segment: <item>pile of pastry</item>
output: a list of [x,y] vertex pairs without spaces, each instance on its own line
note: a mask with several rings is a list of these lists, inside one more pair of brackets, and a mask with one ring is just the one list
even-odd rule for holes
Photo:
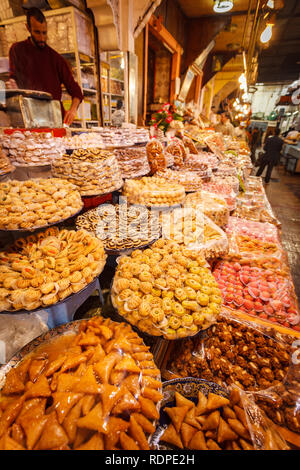
[[198,253],[186,250],[174,241],[160,239],[144,251],[135,250],[128,256],[120,257],[113,283],[111,296],[113,305],[126,320],[137,327],[142,331],[155,336],[162,336],[167,339],[171,340],[193,335],[206,328],[212,323],[220,312],[221,302],[221,295],[216,283],[209,269],[205,266],[206,262]]
[[13,171],[15,168],[11,163],[9,159],[4,153],[1,149],[1,146],[0,148],[0,176],[2,176]]
[[23,181],[11,180],[11,181],[0,183],[0,229],[5,230],[29,230],[57,223],[70,217],[80,211],[83,205],[80,195],[75,186],[66,180],[55,178],[38,179]]
[[141,204],[146,206],[159,207],[172,206],[181,204],[184,200],[185,196],[185,191],[183,186],[174,182],[170,182],[163,178],[156,176],[152,177],[143,177],[138,180],[127,180],[124,185],[123,190],[123,195],[127,197],[128,202],[134,204]]
[[2,136],[2,145],[5,152],[15,166],[28,166],[49,165],[53,161],[63,155],[65,148],[62,139],[54,138],[51,133],[43,133],[28,131],[23,132],[19,131],[15,131],[11,134]]
[[86,229],[102,240],[107,251],[122,251],[147,245],[160,236],[160,228],[158,214],[152,212],[144,206],[128,206],[125,204],[111,205],[113,204],[105,204],[89,211],[79,216],[76,221],[77,228]]
[[149,450],[149,442],[159,416],[159,405],[162,398],[160,373],[148,348],[128,324],[115,322],[101,317],[95,317],[87,321],[81,322],[77,332],[59,336],[46,344],[41,345],[7,373],[5,383],[0,396],[1,405],[0,424],[0,450]]
[[82,196],[88,196],[108,193],[121,188],[123,184],[122,176],[115,155],[111,152],[107,150],[95,149],[82,149],[73,151],[72,155],[66,155],[52,164],[52,174],[57,177],[63,177],[75,185]]
[[102,242],[84,230],[75,231],[61,230],[54,227],[28,237],[19,239],[6,251],[0,252],[0,311],[34,310],[40,307],[50,306],[81,290],[103,271],[106,259]]

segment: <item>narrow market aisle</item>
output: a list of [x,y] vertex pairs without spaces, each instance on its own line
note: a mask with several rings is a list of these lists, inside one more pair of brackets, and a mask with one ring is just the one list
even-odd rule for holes
[[[266,194],[275,213],[282,225],[282,238],[283,246],[287,253],[298,299],[300,300],[300,175],[292,175],[285,173],[284,169],[280,167],[273,171],[271,182],[265,186]],[[276,181],[272,181],[273,177]]]

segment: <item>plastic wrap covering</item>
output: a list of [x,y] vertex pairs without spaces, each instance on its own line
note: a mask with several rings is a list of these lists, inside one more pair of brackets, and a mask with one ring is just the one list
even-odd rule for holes
[[20,131],[16,131],[9,135],[2,136],[1,141],[3,148],[13,164],[16,166],[26,166],[47,165],[56,159],[61,157],[65,151],[65,148],[62,139],[54,138],[51,133],[42,133],[26,131],[24,133]]
[[190,207],[178,208],[168,213],[163,213],[161,217],[162,223],[162,237],[173,240],[177,243],[184,245],[188,249],[196,251],[206,259],[215,258],[222,255],[227,252],[228,246],[228,241],[226,235],[222,230],[200,211]]
[[212,168],[209,160],[206,160],[206,158],[198,155],[190,154],[189,154],[183,163],[178,166],[179,165],[175,165],[174,164],[173,169],[178,170],[184,169],[185,170],[192,171],[198,174],[199,177],[206,178],[211,178],[212,174]]
[[160,177],[164,178],[168,181],[172,182],[176,182],[184,187],[186,192],[194,192],[200,190],[202,186],[202,180],[198,173],[193,171],[189,171],[184,169],[180,169],[177,171],[169,169],[165,169],[157,172],[156,175]]
[[219,177],[226,176],[232,176],[237,177],[238,173],[236,167],[234,166],[229,165],[222,162],[223,163],[220,163],[215,173],[215,175]]
[[0,429],[0,449],[60,450],[104,450],[123,449],[150,450],[149,442],[159,416],[160,402],[162,398],[160,372],[157,368],[148,347],[144,345],[143,340],[126,323],[117,323],[101,317],[95,317],[87,321],[75,322],[68,333],[62,334],[45,343],[43,342],[14,367],[2,367],[2,375],[7,373],[2,381]]
[[244,311],[246,313],[288,328],[299,330],[300,317],[297,306],[297,300],[292,281],[288,278],[280,277],[271,271],[255,267],[250,267],[236,262],[220,261],[216,266],[213,273],[222,292],[223,299],[223,303],[231,309]]
[[[279,428],[288,441],[300,447],[300,389],[299,344],[299,340],[295,340],[295,345],[298,345],[292,354],[292,363],[287,375],[282,383],[269,388],[263,391],[259,391],[254,394],[254,398],[257,404],[264,410],[267,415]],[[287,428],[290,432],[286,432]]]
[[198,153],[198,151],[193,141],[190,137],[184,136],[182,140],[184,145],[189,151],[190,154],[194,154],[197,155]]
[[214,322],[220,310],[221,296],[209,269],[205,267],[206,262],[198,253],[185,249],[173,241],[160,239],[144,251],[138,250],[133,251],[131,255],[119,258],[117,268],[112,287],[112,303],[122,317],[142,331],[155,336],[161,336],[170,340],[194,335]]
[[185,199],[184,205],[188,207],[193,207],[198,210],[202,210],[204,214],[210,218],[214,223],[220,227],[225,227],[228,222],[229,215],[229,211],[226,202],[224,198],[214,193],[210,193],[206,191],[200,191],[192,194],[188,194]]
[[29,230],[57,223],[70,217],[77,213],[82,209],[83,205],[80,195],[75,186],[64,179],[50,178],[48,179],[40,179],[28,180],[23,182],[14,180],[0,183],[0,229],[5,230]]
[[66,149],[78,149],[101,148],[106,148],[103,140],[98,132],[85,132],[78,134],[76,134],[70,137],[63,137],[62,139]]
[[181,167],[183,164],[188,155],[188,153],[185,148],[181,140],[176,138],[173,138],[169,143],[166,148],[165,153],[173,155],[173,159],[174,163],[173,164],[178,167]]
[[84,230],[76,231],[61,230],[54,227],[33,235],[19,239],[5,251],[0,252],[0,290],[1,294],[0,301],[0,311],[34,310],[40,307],[45,307],[53,305],[74,293],[78,292],[82,289],[101,273],[107,260],[102,242]]
[[162,376],[168,379],[174,377],[196,377],[213,381],[222,386],[235,385],[246,391],[254,391],[266,389],[284,381],[289,371],[294,339],[292,335],[282,334],[274,328],[247,320],[223,308],[221,313],[218,317],[216,324],[202,334],[194,338],[190,338],[181,343],[179,347],[171,348],[168,360],[162,371]]
[[219,133],[213,133],[204,138],[205,142],[205,143],[211,152],[218,156],[218,158],[222,160],[223,156],[224,158],[224,153],[226,149],[223,135]]
[[122,176],[115,155],[109,151],[105,150],[89,149],[85,150],[84,149],[73,151],[72,155],[66,155],[52,164],[52,175],[59,177],[63,177],[67,179],[75,185],[82,196],[89,196],[109,193],[121,188],[123,184]]
[[0,176],[5,175],[13,171],[14,171],[15,168],[11,163],[9,159],[4,153],[1,149],[1,146],[0,149]]
[[150,173],[154,175],[157,171],[162,170],[166,168],[167,164],[162,143],[156,139],[152,139],[147,143],[146,148],[147,158],[149,163],[150,169]]
[[153,177],[143,177],[138,180],[126,180],[123,189],[123,195],[127,197],[128,203],[135,204],[140,204],[151,207],[167,207],[181,204],[184,200],[185,196],[184,186],[174,182],[169,182],[163,178],[155,176]]
[[203,183],[203,190],[209,192],[217,194],[221,196],[225,199],[228,206],[229,211],[233,211],[236,207],[236,194],[233,190],[230,185],[223,183],[204,182],[206,183]]
[[131,148],[127,149],[123,149],[115,150],[115,155],[116,155],[120,171],[123,179],[132,178],[143,176],[149,174],[150,170],[145,148]]
[[134,249],[148,244],[159,238],[160,232],[159,218],[157,214],[142,206],[128,206],[125,204],[114,205],[110,204],[104,204],[79,216],[76,221],[76,227],[80,229],[85,229],[92,233],[103,241],[104,246],[107,251],[120,251]]
[[227,389],[223,388],[212,382],[188,377],[184,379],[175,379],[163,383],[163,399],[161,407],[160,420],[156,431],[152,438],[152,447],[156,450],[171,450],[186,449],[199,451],[208,450],[241,450],[289,450],[290,448],[283,437],[261,409],[255,404],[253,398],[233,385]]
[[246,236],[250,238],[259,240],[263,242],[267,242],[276,244],[280,244],[280,240],[278,228],[274,225],[266,222],[264,223],[254,221],[235,217],[229,217],[226,229],[227,236],[234,235],[239,235]]

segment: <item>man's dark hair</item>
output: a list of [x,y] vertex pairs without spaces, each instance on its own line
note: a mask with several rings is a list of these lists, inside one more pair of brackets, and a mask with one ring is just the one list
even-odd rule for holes
[[27,21],[29,28],[31,27],[31,18],[33,17],[40,23],[42,23],[46,21],[46,19],[42,11],[35,7],[28,9],[26,13]]
[[280,128],[277,127],[275,130],[275,134],[277,137],[280,133]]
[[123,101],[122,100],[118,100],[117,103],[116,107],[118,110],[121,109],[123,105]]

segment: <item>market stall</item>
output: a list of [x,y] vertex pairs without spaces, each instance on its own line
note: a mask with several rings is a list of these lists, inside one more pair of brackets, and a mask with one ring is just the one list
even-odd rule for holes
[[[129,94],[127,63],[123,69],[124,52],[104,52],[105,60],[97,76],[95,51],[76,34],[75,11],[71,7],[46,16],[57,24],[56,33],[67,30],[70,43],[64,53],[75,60],[77,76],[86,96],[99,100],[97,82],[100,77],[104,120],[102,128],[97,114],[92,120],[92,108],[81,105],[82,113],[68,129],[46,120],[44,126],[19,125],[1,129],[0,158],[0,450],[248,450],[287,450],[300,448],[299,377],[300,312],[295,287],[281,235],[281,224],[271,206],[261,178],[254,176],[248,143],[214,131],[212,124],[190,106],[160,105],[149,127],[138,127],[134,124],[110,127],[117,98],[125,102]],[[168,97],[174,96],[181,49],[173,49]],[[169,38],[152,18],[152,33]],[[2,24],[11,33],[18,21],[8,21]],[[82,14],[77,17],[87,27],[89,18]],[[199,99],[201,82],[193,88]]]

